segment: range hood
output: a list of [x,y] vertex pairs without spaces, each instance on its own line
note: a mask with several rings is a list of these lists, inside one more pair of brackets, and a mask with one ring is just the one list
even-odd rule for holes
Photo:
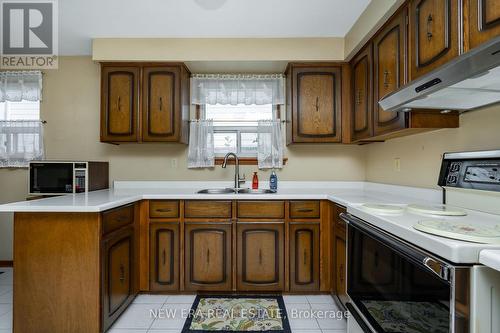
[[458,57],[452,61],[420,78],[413,81],[394,92],[384,97],[379,103],[384,111],[403,111],[407,112],[413,109],[434,109],[442,111],[463,111],[475,109],[491,104],[500,103],[500,36]]

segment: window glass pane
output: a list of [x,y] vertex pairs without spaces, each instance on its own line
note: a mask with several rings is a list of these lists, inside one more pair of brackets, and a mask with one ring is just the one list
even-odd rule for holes
[[9,101],[0,103],[0,120],[40,120],[40,101],[31,102],[33,101],[10,102]]
[[257,126],[257,120],[264,120],[273,119],[273,107],[271,104],[261,105],[244,105],[242,104],[234,106],[230,105],[222,105],[218,104],[216,105],[206,105],[205,110],[205,119],[214,119],[214,126],[222,126],[231,127],[238,126],[242,127],[251,126]]
[[215,132],[214,135],[214,148],[215,154],[225,154],[231,152],[238,153],[237,148],[237,132]]
[[256,155],[257,151],[257,133],[241,133],[241,153],[247,155]]

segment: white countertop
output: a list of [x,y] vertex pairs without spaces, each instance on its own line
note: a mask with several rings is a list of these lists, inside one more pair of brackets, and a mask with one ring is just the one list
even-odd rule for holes
[[482,264],[498,271],[500,271],[500,250],[482,250],[479,257],[479,262]]
[[144,199],[215,200],[308,200],[330,200],[344,206],[357,203],[373,202],[396,203],[421,202],[439,202],[442,193],[437,190],[360,182],[280,182],[278,193],[268,194],[198,194],[199,189],[229,187],[229,183],[213,182],[203,182],[151,181],[149,182],[115,182],[113,189],[96,191],[84,194],[67,195],[43,199],[5,204],[0,206],[0,212],[99,212]]

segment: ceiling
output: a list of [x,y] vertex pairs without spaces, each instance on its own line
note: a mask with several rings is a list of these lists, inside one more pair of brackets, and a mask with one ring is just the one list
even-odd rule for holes
[[197,37],[254,37],[258,38],[275,37],[344,37],[371,0],[197,0],[59,0],[59,55],[91,55],[91,38],[148,37],[182,38]]

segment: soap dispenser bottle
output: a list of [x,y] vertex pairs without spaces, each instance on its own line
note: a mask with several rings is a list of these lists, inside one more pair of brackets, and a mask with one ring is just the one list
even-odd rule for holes
[[254,172],[253,178],[252,181],[252,189],[258,189],[259,183],[257,172]]
[[269,182],[270,186],[270,189],[274,192],[276,192],[278,187],[278,178],[274,169],[273,169],[271,173]]

